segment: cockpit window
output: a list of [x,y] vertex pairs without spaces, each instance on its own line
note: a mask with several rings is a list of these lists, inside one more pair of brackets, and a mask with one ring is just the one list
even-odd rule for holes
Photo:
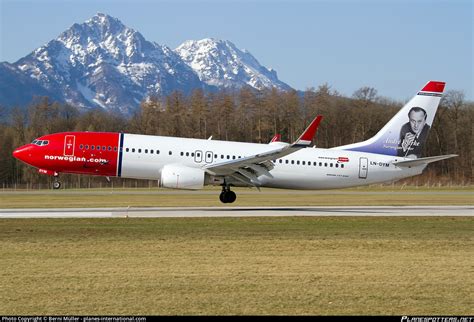
[[39,146],[44,146],[49,144],[49,140],[36,140],[36,139],[31,143],[36,145]]

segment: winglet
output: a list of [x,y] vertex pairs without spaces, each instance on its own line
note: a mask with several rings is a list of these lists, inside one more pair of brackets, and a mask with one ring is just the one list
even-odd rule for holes
[[281,134],[275,134],[273,138],[271,139],[270,143],[275,142],[281,142]]
[[322,118],[321,114],[315,117],[315,118],[301,135],[293,144],[292,146],[301,146],[305,147],[310,145],[313,138],[322,119]]

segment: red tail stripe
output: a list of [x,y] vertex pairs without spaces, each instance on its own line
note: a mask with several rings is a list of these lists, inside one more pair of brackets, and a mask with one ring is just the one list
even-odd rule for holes
[[421,91],[443,93],[445,86],[445,82],[434,81],[430,81],[425,85]]

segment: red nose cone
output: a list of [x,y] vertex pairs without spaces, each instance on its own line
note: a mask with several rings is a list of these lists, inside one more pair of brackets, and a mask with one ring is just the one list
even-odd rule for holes
[[31,147],[28,145],[26,145],[15,149],[13,152],[13,156],[17,159],[26,162],[26,160],[31,156],[30,149],[31,151]]

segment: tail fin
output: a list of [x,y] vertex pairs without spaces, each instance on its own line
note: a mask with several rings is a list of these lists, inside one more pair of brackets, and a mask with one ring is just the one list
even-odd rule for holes
[[418,158],[422,157],[422,151],[439,104],[446,82],[430,81],[373,137],[366,141],[334,148],[339,149],[365,152],[411,158]]

